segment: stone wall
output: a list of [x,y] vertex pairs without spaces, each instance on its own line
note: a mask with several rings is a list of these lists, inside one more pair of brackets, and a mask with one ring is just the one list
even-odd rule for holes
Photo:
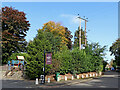
[[[80,79],[84,78],[88,78],[97,77],[102,75],[102,71],[101,73],[91,72],[87,72],[89,73],[86,73],[78,74],[77,77],[76,79],[72,74],[69,73],[64,75],[59,75],[59,80],[57,81],[64,80],[65,80],[65,77],[67,77],[67,80]],[[48,75],[45,77],[47,82],[48,78],[50,78],[50,81],[56,81],[55,78],[55,74],[53,75]]]

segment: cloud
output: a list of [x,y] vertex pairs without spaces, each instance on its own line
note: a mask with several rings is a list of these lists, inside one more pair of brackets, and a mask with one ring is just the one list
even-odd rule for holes
[[[77,15],[67,14],[62,14],[59,16],[65,18],[69,19],[69,21],[70,23],[79,24],[79,19],[77,18],[78,16]],[[83,23],[83,20],[82,21]]]

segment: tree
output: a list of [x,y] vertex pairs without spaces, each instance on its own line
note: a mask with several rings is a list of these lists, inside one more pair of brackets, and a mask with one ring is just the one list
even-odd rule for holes
[[[2,20],[2,12],[0,8],[0,41],[2,37],[2,22],[1,24]],[[1,45],[1,40],[0,43]]]
[[91,55],[92,59],[91,60],[91,64],[92,62],[94,66],[94,70],[98,72],[103,70],[104,65],[103,67],[104,62],[103,61],[103,57],[107,54],[105,53],[106,47],[106,46],[101,47],[99,44],[100,43],[91,43],[93,44],[88,44],[88,45],[85,49],[86,54]]
[[7,63],[7,61],[9,57],[12,53],[19,52],[24,52],[25,50],[26,45],[27,43],[25,39],[26,34],[29,29],[30,26],[29,21],[25,20],[27,19],[25,15],[27,15],[23,12],[21,12],[11,7],[3,7],[2,10],[2,54],[3,52],[2,57],[2,63]]
[[116,41],[116,42],[113,43],[109,50],[111,51],[111,55],[114,55],[115,57],[115,61],[118,66],[120,66],[120,39],[119,37]]
[[68,30],[69,29],[63,26],[59,23],[56,23],[52,21],[48,21],[50,22],[45,23],[43,27],[41,28],[43,29],[39,29],[39,30],[47,32],[51,32],[55,37],[57,36],[61,37],[61,41],[62,39],[61,44],[61,48],[62,50],[62,46],[68,46],[68,48],[71,48],[71,40],[72,36],[70,31]]
[[71,35],[71,31],[67,29],[69,28],[65,27],[65,37],[68,39],[67,42],[68,40],[67,45],[68,49],[72,49],[72,41],[71,40],[73,36]]
[[70,50],[65,47],[67,46],[62,47],[64,48],[62,51],[55,53],[54,58],[55,59],[58,61],[59,61],[59,66],[60,64],[59,69],[58,71],[62,74],[65,74],[71,72],[71,68],[74,68],[72,62],[72,56]]
[[[76,29],[76,31],[74,37],[74,47],[79,47],[79,26],[77,31]],[[85,31],[84,33],[83,29],[81,29],[81,44],[85,44]]]
[[[35,79],[37,76],[37,78],[42,74],[43,74],[44,58],[44,49],[46,53],[47,52],[52,52],[52,56],[58,51],[60,51],[61,40],[60,36],[59,38],[58,36],[54,37],[53,33],[49,32],[45,32],[45,31],[38,30],[38,33],[36,37],[35,37],[33,41],[30,41],[27,47],[27,52],[31,57],[27,64],[26,75],[31,79]],[[46,65],[46,72],[44,73],[49,74],[47,73],[51,71],[51,69],[52,65]]]

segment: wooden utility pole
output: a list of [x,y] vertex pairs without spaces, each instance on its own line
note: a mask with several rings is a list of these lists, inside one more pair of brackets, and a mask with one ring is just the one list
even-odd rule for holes
[[85,20],[85,47],[87,43],[86,31],[86,22],[87,22],[89,21]]
[[[89,21],[85,20],[89,18],[84,19],[79,16],[78,18],[80,19],[79,32],[79,48],[81,51],[81,20],[84,20],[85,22],[85,47],[87,43],[86,30],[86,22],[87,22]],[[79,14],[78,13],[78,15],[79,15]]]
[[80,17],[80,21],[79,30],[79,48],[81,51],[81,19]]

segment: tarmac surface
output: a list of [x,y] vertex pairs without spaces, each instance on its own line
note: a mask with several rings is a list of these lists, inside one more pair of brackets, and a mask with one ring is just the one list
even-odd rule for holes
[[118,85],[120,80],[118,80],[120,77],[118,73],[116,72],[104,72],[104,75],[100,76],[102,77],[92,78],[87,79],[71,80],[65,81],[55,82],[47,83],[43,85],[44,84],[41,84],[35,85],[35,81],[33,79],[32,81],[26,80],[10,80],[6,79],[2,80],[2,88],[119,88],[117,87],[120,86],[120,85],[119,85]]

